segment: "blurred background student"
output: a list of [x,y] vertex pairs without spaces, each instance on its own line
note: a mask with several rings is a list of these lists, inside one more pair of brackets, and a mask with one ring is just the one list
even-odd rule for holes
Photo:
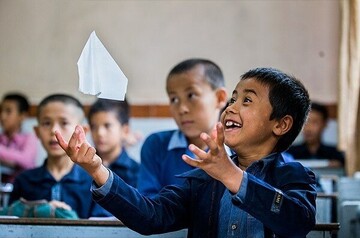
[[88,115],[88,121],[90,125],[92,139],[94,143],[97,153],[102,159],[103,164],[123,179],[128,184],[136,187],[138,177],[139,165],[137,162],[130,157],[126,150],[126,146],[132,145],[135,141],[129,127],[129,105],[127,100],[121,101],[102,99],[98,99],[90,108]]
[[326,106],[316,102],[312,102],[311,106],[311,110],[307,121],[303,129],[302,135],[304,140],[302,144],[298,145],[294,145],[289,148],[287,152],[291,154],[295,159],[308,160],[312,159],[315,160],[328,160],[328,167],[339,168],[344,167],[345,162],[344,153],[340,151],[333,145],[325,145],[322,139],[323,132],[327,125],[328,119],[328,112]]
[[23,170],[32,168],[35,166],[36,154],[37,156],[38,141],[34,133],[27,133],[23,131],[22,125],[25,119],[27,118],[29,110],[29,103],[26,96],[20,93],[7,93],[2,99],[0,107],[0,122],[2,131],[0,134],[0,160],[1,182],[4,183],[13,182],[14,177]]
[[219,119],[220,113],[226,105],[227,98],[227,94],[223,75],[220,67],[210,60],[205,59],[192,58],[183,61],[177,64],[169,73],[166,80],[166,89],[170,104],[170,111],[179,129],[158,132],[154,133],[147,137],[141,149],[141,162],[139,175],[138,188],[139,192],[147,196],[154,196],[164,187],[171,184],[174,185],[181,184],[185,179],[175,176],[195,168],[182,161],[181,155],[185,154],[193,157],[193,153],[188,149],[188,144],[193,144],[205,150],[207,149],[207,145],[201,140],[200,135],[203,131],[211,135]]
[[[38,124],[34,127],[36,134],[40,140],[46,152],[46,158],[43,165],[32,169],[26,170],[16,176],[14,183],[14,188],[10,195],[9,207],[23,208],[22,204],[31,204],[46,200],[51,207],[63,211],[72,211],[76,213],[76,217],[83,218],[108,216],[112,216],[92,200],[89,188],[92,181],[91,177],[78,165],[74,164],[59,145],[55,137],[55,131],[60,131],[68,140],[77,125],[82,125],[85,131],[89,130],[88,126],[85,122],[85,116],[82,103],[71,95],[63,94],[51,94],[43,99],[38,106],[37,115],[37,120]],[[10,209],[8,215],[16,215],[11,213],[17,209]],[[19,212],[24,216],[31,215],[29,214]],[[71,212],[70,218],[74,218]]]

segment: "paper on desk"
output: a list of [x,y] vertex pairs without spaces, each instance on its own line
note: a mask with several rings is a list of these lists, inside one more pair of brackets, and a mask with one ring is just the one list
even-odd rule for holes
[[128,80],[120,68],[116,63],[99,39],[93,30],[85,46],[77,63],[79,76],[79,91],[85,94],[95,95],[100,98],[119,100],[124,100],[127,88]]

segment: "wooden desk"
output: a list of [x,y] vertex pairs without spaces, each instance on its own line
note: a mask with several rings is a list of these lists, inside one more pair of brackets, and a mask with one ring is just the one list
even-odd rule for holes
[[[142,238],[146,237],[169,238],[185,238],[187,235],[187,230],[182,230],[159,235],[145,236],[139,234],[126,227],[119,221],[107,221],[87,220],[83,219],[79,220],[52,219],[36,218],[0,218],[0,237],[5,238],[9,237],[14,238],[20,237],[47,238],[63,237],[70,238],[87,238],[91,237],[112,238]],[[312,238],[331,238],[339,229],[339,223],[331,223],[329,224],[317,224],[307,237]]]

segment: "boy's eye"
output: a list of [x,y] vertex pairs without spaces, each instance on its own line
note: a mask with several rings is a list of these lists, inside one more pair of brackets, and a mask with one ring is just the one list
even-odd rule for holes
[[44,127],[48,127],[52,124],[48,121],[44,121],[40,123],[40,126]]
[[61,121],[61,126],[67,126],[69,123],[67,121],[63,121],[62,123]]
[[104,127],[107,129],[111,128],[111,124],[109,123],[105,123]]
[[170,103],[173,104],[177,103],[179,101],[178,98],[174,97],[170,97],[169,100],[170,98]]
[[188,96],[188,98],[192,99],[193,98],[197,95],[194,93],[189,93]]
[[244,99],[244,103],[251,102],[253,101],[249,98],[247,97],[246,97]]
[[231,105],[236,102],[236,99],[234,98],[230,98],[228,101],[227,106]]

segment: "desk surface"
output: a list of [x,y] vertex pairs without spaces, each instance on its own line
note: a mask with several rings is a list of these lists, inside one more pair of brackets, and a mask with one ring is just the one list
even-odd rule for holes
[[57,238],[61,237],[72,238],[87,238],[91,237],[112,238],[179,238],[183,238],[187,237],[187,230],[185,229],[173,232],[148,236],[141,235],[125,226],[119,221],[97,220],[89,220],[85,219],[75,220],[58,219],[36,218],[0,218],[0,237],[3,238]]
[[[75,220],[58,219],[38,218],[0,218],[0,233],[2,238],[11,237],[28,237],[49,238],[62,237],[83,238],[88,237],[117,238],[121,237],[134,238],[152,237],[155,238],[183,238],[187,237],[187,231],[186,229],[174,232],[165,233],[160,235],[144,236],[133,231],[126,227],[120,221],[98,220],[89,220],[85,219]],[[331,233],[338,231],[340,227],[339,223],[331,223],[327,224],[316,224],[312,232],[309,233],[308,237],[314,238],[323,237],[331,237]]]
[[[82,219],[72,220],[68,219],[48,218],[0,218],[0,224],[4,224],[25,225],[40,225],[63,226],[113,226],[124,226],[123,222],[116,220],[94,220]],[[339,230],[340,226],[339,223],[321,223],[315,225],[314,230],[324,230],[326,231]]]
[[65,226],[113,226],[111,227],[118,226],[124,226],[122,222],[117,220],[99,220],[79,219],[71,220],[71,219],[49,218],[1,218],[0,216],[0,224],[26,225],[38,225]]

